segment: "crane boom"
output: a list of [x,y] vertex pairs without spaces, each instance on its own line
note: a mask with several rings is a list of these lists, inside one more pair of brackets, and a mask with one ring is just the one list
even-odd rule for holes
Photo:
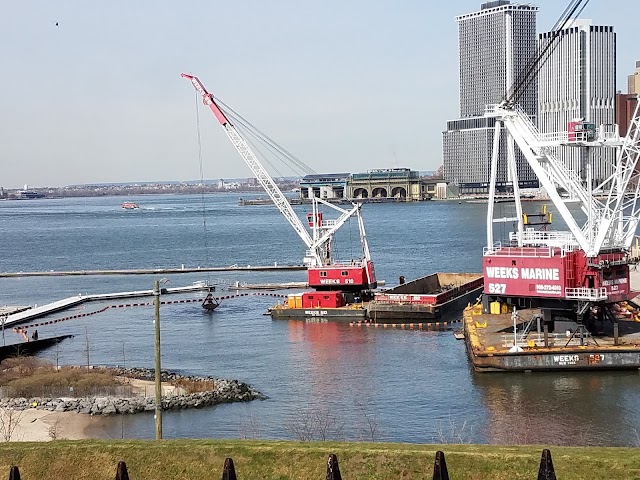
[[323,264],[317,249],[311,247],[314,243],[311,237],[287,199],[258,159],[249,146],[214,100],[214,95],[208,92],[198,77],[182,72],[181,77],[190,80],[196,91],[202,95],[204,104],[208,106],[225,131],[231,142],[279,210],[303,241],[307,247],[309,255],[304,259],[309,266],[319,266]]

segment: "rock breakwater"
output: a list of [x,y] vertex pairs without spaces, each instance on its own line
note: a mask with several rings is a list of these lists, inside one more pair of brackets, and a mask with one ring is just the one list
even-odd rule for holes
[[[32,408],[60,412],[74,412],[93,415],[130,414],[155,410],[155,397],[141,395],[129,397],[111,396],[42,398],[0,398],[0,408],[5,409],[24,410]],[[177,382],[181,380],[192,382],[207,382],[213,385],[213,389],[189,394],[177,393],[162,396],[162,410],[171,410],[193,408],[199,408],[224,403],[245,402],[268,398],[247,384],[236,380],[220,379],[212,377],[187,376],[167,371],[161,371],[161,382]],[[148,380],[155,380],[155,373],[152,369],[130,368],[109,369],[118,376],[131,379]]]

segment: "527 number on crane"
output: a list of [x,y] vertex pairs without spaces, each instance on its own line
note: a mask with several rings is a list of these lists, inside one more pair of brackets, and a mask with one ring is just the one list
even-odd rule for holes
[[498,283],[489,283],[488,286],[488,293],[491,294],[505,294],[506,292],[506,284]]

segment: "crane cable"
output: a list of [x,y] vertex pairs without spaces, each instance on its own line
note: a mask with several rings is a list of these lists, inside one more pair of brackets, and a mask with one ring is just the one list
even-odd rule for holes
[[532,56],[507,93],[505,100],[506,104],[511,106],[515,105],[535,78],[537,74],[547,60],[558,44],[557,39],[564,28],[577,18],[588,4],[590,0],[571,0],[570,2],[552,28],[551,36],[539,46],[536,54]]
[[[200,182],[201,199],[202,209],[204,241],[205,257],[205,266],[210,267],[209,259],[208,236],[206,213],[205,196],[204,173],[203,165],[202,146],[200,122],[199,113],[200,97],[197,91],[195,91],[195,99],[196,121],[197,133],[198,155],[199,162]],[[210,272],[207,272],[207,279],[210,280]]]
[[265,134],[234,110],[217,97],[216,101],[225,114],[234,121],[234,126],[239,126],[243,127],[243,132],[255,138],[259,141],[275,154],[280,156],[287,160],[285,163],[291,168],[306,173],[316,173],[313,169],[287,150],[278,144],[272,139]]

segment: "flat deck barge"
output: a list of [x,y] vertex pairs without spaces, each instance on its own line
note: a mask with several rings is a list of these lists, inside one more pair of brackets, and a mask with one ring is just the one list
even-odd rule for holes
[[[538,333],[536,327],[532,328],[532,333],[524,334],[521,322],[514,335],[512,313],[492,314],[483,313],[477,306],[475,312],[473,307],[465,308],[463,319],[463,331],[468,355],[476,372],[515,372],[573,370],[629,370],[640,369],[640,323],[632,320],[618,319],[618,340],[612,335],[567,335],[566,331],[549,333]],[[519,318],[528,319],[537,312],[529,310],[523,310],[518,312]]]
[[[446,319],[448,324],[450,319],[461,320],[460,313],[465,306],[476,301],[481,294],[483,286],[483,278],[481,274],[458,273],[435,273],[384,291],[376,291],[371,301],[344,302],[340,297],[340,292],[308,292],[301,294],[291,294],[285,303],[272,307],[268,312],[273,319],[316,321],[333,321],[355,323],[369,323],[377,325],[398,325],[403,324],[420,325],[430,323],[439,323]],[[333,305],[318,306],[317,299],[323,297],[333,300]]]
[[474,303],[482,293],[484,282],[482,274],[466,273],[446,273],[438,272],[400,285],[394,288],[375,294],[374,298],[367,307],[367,317],[377,323],[397,323],[398,319],[404,322],[423,322],[427,320],[433,321],[454,316],[459,320],[462,309],[470,303]]

